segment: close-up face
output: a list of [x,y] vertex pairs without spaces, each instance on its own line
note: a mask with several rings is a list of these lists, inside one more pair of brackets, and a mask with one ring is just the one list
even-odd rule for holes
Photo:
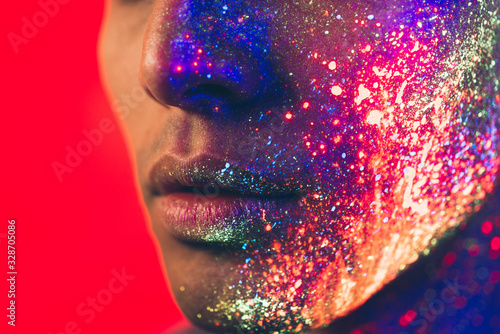
[[110,0],[100,42],[101,70],[107,84],[110,98],[126,125],[136,161],[139,183],[162,254],[171,289],[182,311],[192,322],[208,330],[223,332],[242,330],[255,333],[298,332],[323,327],[357,308],[422,255],[430,252],[439,241],[479,208],[494,188],[499,163],[500,69],[498,0],[472,1],[440,1],[392,0],[383,1],[293,0],[232,1],[210,0]]

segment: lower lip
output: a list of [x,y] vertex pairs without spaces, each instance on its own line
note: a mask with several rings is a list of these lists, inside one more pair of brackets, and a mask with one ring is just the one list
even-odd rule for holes
[[274,228],[277,219],[298,204],[297,198],[262,198],[239,196],[226,194],[206,195],[179,192],[164,196],[161,200],[161,206],[163,222],[166,228],[176,239],[187,242],[201,243],[242,245],[247,241],[264,232],[268,232]]

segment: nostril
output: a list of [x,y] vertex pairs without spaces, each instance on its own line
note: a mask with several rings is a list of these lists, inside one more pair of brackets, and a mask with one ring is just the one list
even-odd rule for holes
[[233,92],[224,86],[211,84],[201,84],[187,90],[182,96],[186,99],[192,99],[201,96],[208,96],[217,99],[223,99],[232,102],[237,98]]

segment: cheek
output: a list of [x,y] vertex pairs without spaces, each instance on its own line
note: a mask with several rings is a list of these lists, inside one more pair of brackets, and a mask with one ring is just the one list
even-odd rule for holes
[[[495,146],[493,135],[496,125],[489,124],[481,108],[472,104],[469,94],[474,90],[481,100],[492,95],[478,80],[469,77],[482,70],[476,61],[491,53],[491,28],[480,24],[474,13],[463,14],[462,20],[476,23],[458,28],[457,9],[445,9],[432,6],[421,8],[409,5],[406,12],[383,10],[321,7],[317,8],[315,16],[298,11],[293,15],[280,17],[279,24],[270,29],[274,44],[279,46],[271,52],[279,58],[282,72],[289,76],[290,86],[294,87],[295,100],[291,100],[284,116],[289,116],[288,132],[296,134],[294,143],[307,151],[308,163],[324,176],[316,180],[333,190],[344,192],[347,184],[366,184],[360,192],[365,192],[376,184],[394,195],[397,189],[407,189],[400,184],[412,184],[413,194],[417,197],[433,188],[433,192],[449,197],[448,186],[459,202],[460,194],[469,195],[482,181],[475,186],[466,183],[464,175],[486,170],[485,165],[495,165],[494,154]],[[407,191],[401,191],[402,206],[424,214],[429,212],[428,200],[419,197],[413,204]],[[462,40],[457,37],[468,33],[486,36],[483,40]],[[482,163],[476,149],[490,151],[487,161]],[[479,128],[487,132],[479,137],[472,134]],[[489,168],[489,176],[494,175],[495,169]],[[473,148],[467,152],[464,156],[464,147]]]
[[[494,72],[490,69],[493,28],[473,24],[459,33],[478,33],[485,37],[481,40],[461,40],[449,34],[449,12],[441,12],[431,5],[417,14],[392,24],[394,20],[373,18],[364,20],[344,16],[344,21],[352,18],[352,22],[330,31],[334,34],[348,32],[346,43],[341,44],[337,35],[331,39],[312,36],[327,30],[326,25],[297,26],[287,35],[275,28],[276,43],[287,47],[273,50],[283,61],[280,65],[293,84],[296,100],[289,102],[287,132],[296,134],[294,143],[304,149],[305,164],[310,166],[309,178],[302,184],[310,189],[286,240],[276,244],[271,258],[278,274],[266,278],[269,297],[274,295],[273,290],[285,291],[288,301],[310,300],[314,306],[301,314],[317,324],[325,323],[324,314],[342,314],[354,306],[353,300],[362,301],[417,258],[429,245],[432,238],[439,239],[446,230],[455,226],[478,207],[487,192],[491,192],[499,164],[497,131],[498,123],[495,102]],[[283,273],[290,273],[307,278],[293,281]],[[325,300],[335,300],[328,310]],[[478,23],[478,19],[471,14],[470,21]],[[348,43],[349,37],[357,43]]]
[[99,50],[101,70],[105,75],[107,84],[111,94],[111,105],[115,111],[122,114],[118,116],[125,120],[128,126],[128,120],[144,102],[149,99],[142,86],[139,80],[139,73],[142,48],[142,41],[146,26],[146,20],[141,24],[133,24],[129,22],[130,14],[126,14],[119,8],[113,7],[101,32]]

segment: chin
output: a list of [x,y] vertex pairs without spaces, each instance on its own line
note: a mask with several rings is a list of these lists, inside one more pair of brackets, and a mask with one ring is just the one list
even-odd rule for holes
[[[300,235],[289,225],[277,235],[267,235],[264,225],[260,235],[252,236],[242,245],[238,243],[208,242],[202,240],[184,239],[177,234],[169,232],[168,225],[163,220],[163,210],[152,201],[150,207],[154,230],[160,243],[171,289],[181,310],[194,325],[209,331],[223,333],[296,333],[327,326],[337,318],[347,315],[366,301],[371,295],[396,276],[402,263],[409,263],[415,260],[414,251],[407,246],[410,241],[403,238],[389,241],[383,238],[375,238],[357,246],[355,255],[363,270],[351,267],[346,263],[346,253],[332,251],[322,237],[321,242],[311,242],[311,234]],[[383,248],[382,257],[372,256]],[[295,224],[303,218],[295,217]]]

